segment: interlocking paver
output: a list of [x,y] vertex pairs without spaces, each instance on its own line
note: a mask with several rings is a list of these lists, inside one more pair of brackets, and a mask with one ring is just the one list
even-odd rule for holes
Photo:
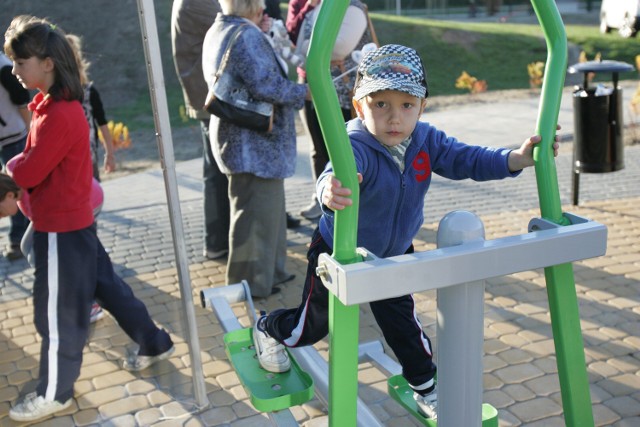
[[557,403],[550,399],[545,397],[536,397],[536,398],[513,404],[508,409],[524,423],[527,423],[539,420],[544,419],[552,415],[558,415],[562,412],[561,407]]
[[[178,178],[189,184],[180,186],[186,245],[209,408],[198,414],[186,414],[193,397],[190,364],[180,313],[182,306],[161,172],[157,170],[104,182],[105,193],[122,195],[108,198],[99,223],[99,235],[110,252],[116,268],[145,303],[156,322],[169,331],[178,347],[174,357],[145,372],[134,374],[121,370],[120,361],[133,344],[108,315],[91,329],[80,380],[76,383],[76,403],[66,412],[40,424],[47,427],[62,425],[247,426],[270,425],[267,417],[254,409],[223,351],[221,328],[210,311],[200,307],[199,290],[224,285],[225,261],[207,261],[201,254],[202,212],[200,189],[192,183],[200,183],[201,159],[177,164]],[[581,206],[570,206],[571,148],[563,145],[556,161],[563,209],[606,224],[610,233],[606,256],[574,263],[575,276],[594,415],[597,425],[639,426],[640,390],[640,243],[640,145],[625,147],[625,169],[613,174],[581,174]],[[499,409],[499,426],[547,426],[564,425],[552,333],[543,270],[535,270],[485,281],[484,401]],[[472,210],[483,218],[488,239],[525,233],[528,220],[539,215],[534,172],[529,170],[516,180],[482,183],[454,182],[435,176],[425,206],[425,224],[416,241],[417,250],[433,250],[438,222],[443,215],[455,208]],[[30,296],[34,273],[23,260],[11,264],[0,258],[0,347],[0,426],[8,425],[7,412],[18,397],[33,388],[38,369],[40,342],[33,324]],[[301,229],[288,231],[288,268],[298,276],[277,296],[255,302],[256,308],[269,310],[298,304],[306,267],[305,253],[314,224],[304,221]],[[361,394],[385,426],[417,426],[401,407],[386,396],[384,375],[370,364],[360,365]],[[313,186],[308,175],[297,175],[286,182],[288,211],[295,213],[307,204]],[[435,291],[416,294],[416,309],[437,350]],[[310,427],[328,423],[326,408],[316,399],[291,411],[298,422]],[[454,109],[428,113],[453,135],[461,131],[477,135],[483,133],[469,130],[474,126],[490,127],[490,120],[474,120],[474,124],[456,123],[451,127],[444,120],[464,113]],[[520,106],[500,103],[470,110],[478,117],[515,115]],[[362,306],[360,340],[382,339],[368,307]],[[251,324],[242,304],[232,308],[245,326]],[[0,246],[6,243],[7,221],[0,221]],[[315,346],[326,361],[328,345],[326,339]],[[510,129],[499,137],[517,144]],[[308,143],[301,135],[300,147]],[[533,100],[526,108],[536,109]]]
[[119,399],[115,402],[111,402],[97,406],[101,416],[106,419],[114,418],[123,415],[132,414],[149,407],[149,403],[145,396],[141,396],[130,396]]

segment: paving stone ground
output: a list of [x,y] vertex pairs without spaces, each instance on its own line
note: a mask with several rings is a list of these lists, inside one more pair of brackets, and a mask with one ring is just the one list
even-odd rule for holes
[[[184,235],[206,386],[210,408],[195,414],[190,362],[180,311],[182,306],[162,174],[158,169],[105,182],[106,205],[99,219],[99,234],[117,269],[144,302],[156,322],[170,332],[178,348],[170,359],[138,374],[122,370],[118,362],[131,348],[131,342],[108,314],[92,328],[71,408],[34,426],[271,426],[268,416],[255,410],[231,368],[223,349],[221,327],[211,312],[199,306],[199,290],[224,285],[225,262],[204,260],[201,253],[202,207],[199,159],[177,164]],[[597,426],[640,426],[640,155],[640,145],[625,147],[625,170],[607,174],[582,174],[580,206],[571,206],[571,142],[563,143],[556,165],[563,209],[602,223],[608,227],[608,247],[606,256],[573,263],[594,416]],[[484,400],[499,410],[500,426],[564,426],[564,421],[543,270],[535,270],[487,280],[485,296],[484,359]],[[539,214],[534,170],[527,170],[517,179],[485,183],[453,182],[435,178],[425,204],[425,223],[416,240],[418,250],[434,249],[438,220],[450,210],[463,209],[477,213],[485,224],[487,239],[525,233],[529,220]],[[8,411],[18,398],[36,386],[40,340],[34,328],[31,295],[34,271],[23,261],[9,263],[0,259],[0,377],[0,427],[18,425],[8,419]],[[369,362],[359,365],[360,396],[385,425],[399,427],[419,425],[386,395],[386,377]],[[306,263],[305,252],[314,224],[304,220],[300,228],[288,232],[288,268],[297,276],[280,294],[256,302],[256,309],[270,310],[299,304]],[[313,187],[309,175],[299,174],[287,181],[287,209],[295,214],[308,203]],[[327,425],[327,409],[316,399],[291,410],[299,424],[309,427]],[[437,348],[435,292],[425,292],[416,295],[418,314]],[[360,341],[383,339],[367,305],[361,307]],[[504,103],[477,108],[475,114],[505,115],[535,106]],[[8,220],[0,220],[0,246],[7,244]],[[233,307],[242,324],[249,325],[248,315],[241,305]],[[525,125],[518,119],[512,127],[516,144]],[[328,345],[325,339],[315,346],[326,358]],[[479,124],[488,135],[494,125],[487,120]],[[455,108],[434,118],[457,117]],[[301,153],[307,141],[301,136]]]

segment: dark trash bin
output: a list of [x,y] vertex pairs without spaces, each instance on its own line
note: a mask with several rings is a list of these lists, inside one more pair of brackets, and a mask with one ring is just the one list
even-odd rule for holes
[[[624,168],[622,88],[618,87],[618,74],[635,70],[632,65],[617,61],[590,61],[573,65],[568,70],[569,74],[584,73],[584,81],[583,86],[576,86],[573,96],[574,120],[573,173],[573,204],[577,206],[579,195],[579,176],[580,172],[589,173],[604,173],[617,171]],[[589,73],[604,73],[612,73],[612,85],[597,83],[589,85]]]

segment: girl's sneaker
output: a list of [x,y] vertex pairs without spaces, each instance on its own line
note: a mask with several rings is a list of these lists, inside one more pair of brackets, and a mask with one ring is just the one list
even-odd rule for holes
[[168,359],[172,355],[175,350],[175,346],[172,345],[168,350],[163,353],[154,356],[150,356],[140,355],[136,354],[128,358],[123,361],[123,369],[130,371],[141,371],[162,360]]
[[9,412],[9,415],[12,420],[21,422],[38,420],[68,408],[72,402],[71,398],[63,403],[54,400],[54,401],[45,400],[43,396],[38,396],[36,392],[33,392],[26,395],[22,402],[13,407]]
[[99,320],[104,317],[105,314],[102,308],[98,303],[94,302],[92,306],[91,312],[90,315],[90,323],[93,323]]

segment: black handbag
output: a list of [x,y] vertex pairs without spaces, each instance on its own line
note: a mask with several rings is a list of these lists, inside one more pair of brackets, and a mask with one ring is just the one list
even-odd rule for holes
[[270,132],[273,124],[273,107],[271,103],[255,100],[248,91],[241,80],[231,73],[226,73],[225,70],[232,46],[240,35],[242,28],[247,24],[242,24],[235,31],[231,37],[215,76],[214,82],[205,100],[204,109],[215,116],[239,126],[262,132]]

